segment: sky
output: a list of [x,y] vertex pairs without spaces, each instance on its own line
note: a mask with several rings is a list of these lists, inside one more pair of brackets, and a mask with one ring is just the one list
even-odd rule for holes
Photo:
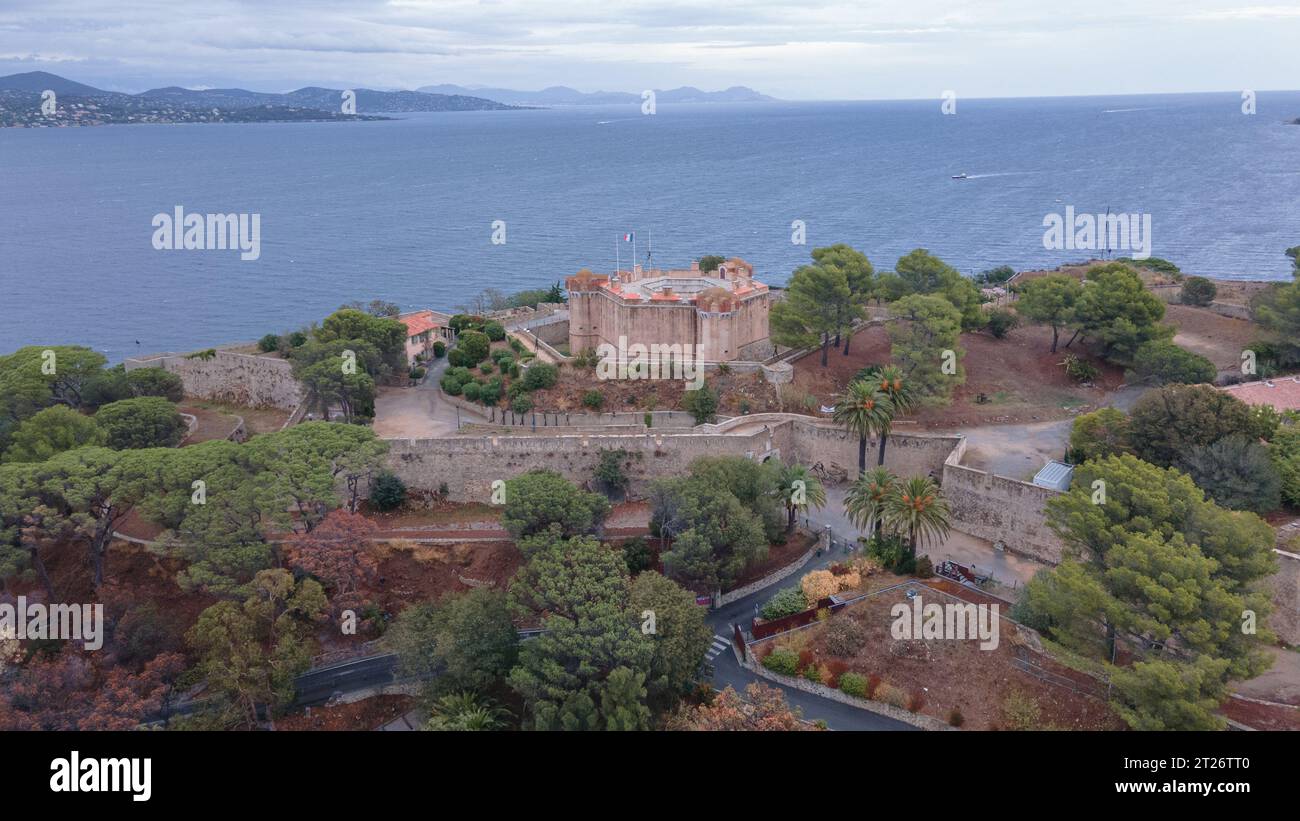
[[394,89],[444,83],[528,89],[562,84],[584,91],[662,89],[690,84],[710,91],[742,84],[783,99],[924,99],[950,90],[966,98],[1281,89],[1300,89],[1300,2],[1209,0],[1094,0],[1060,3],[1037,0],[900,0],[844,2],[817,0],[361,0],[115,0],[1,0],[0,5],[0,74],[44,70],[109,90],[135,92],[163,85],[285,91],[308,85]]

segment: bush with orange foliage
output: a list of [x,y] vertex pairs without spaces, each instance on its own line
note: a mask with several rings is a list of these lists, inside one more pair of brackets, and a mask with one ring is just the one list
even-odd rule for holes
[[802,722],[799,710],[790,710],[780,689],[758,683],[752,683],[746,687],[743,699],[730,685],[717,695],[710,704],[683,708],[668,721],[668,729],[690,731],[797,731],[815,729]]
[[861,584],[861,574],[855,569],[843,568],[843,572],[838,574],[828,570],[815,570],[805,575],[801,581],[801,589],[810,604],[837,593],[858,588]]
[[318,579],[332,592],[331,603],[337,608],[361,604],[360,586],[377,574],[378,563],[370,552],[372,538],[379,527],[365,516],[338,509],[331,512],[309,532],[291,534],[286,542],[285,549],[290,562]]

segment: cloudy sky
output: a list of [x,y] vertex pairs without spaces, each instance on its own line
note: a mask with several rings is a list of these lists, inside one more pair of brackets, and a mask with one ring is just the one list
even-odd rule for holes
[[1056,3],[1039,0],[856,0],[690,0],[120,0],[3,0],[0,4],[0,74],[41,69],[104,88],[128,92],[170,84],[282,91],[305,86],[408,88],[439,83],[535,88],[565,84],[585,91],[746,85],[785,99],[931,98],[950,88],[965,97],[1058,95],[1300,88],[1300,3],[1263,0],[1257,5],[1229,0],[1096,0]]

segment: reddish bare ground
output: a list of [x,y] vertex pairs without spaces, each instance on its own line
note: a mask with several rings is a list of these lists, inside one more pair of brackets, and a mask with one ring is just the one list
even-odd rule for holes
[[349,730],[366,731],[374,730],[398,718],[413,708],[415,697],[402,695],[381,695],[355,702],[327,707],[314,707],[309,710],[282,717],[275,722],[275,729],[279,731],[345,731]]
[[384,610],[395,613],[410,604],[435,599],[449,592],[469,590],[472,586],[491,586],[502,589],[522,563],[522,556],[511,541],[494,542],[470,542],[448,545],[430,545],[411,543],[376,544],[371,548],[379,563],[379,576],[373,588],[365,591],[368,598],[377,602]]
[[1229,698],[1221,705],[1220,712],[1226,717],[1258,730],[1300,730],[1300,707],[1262,704],[1235,698]]
[[[1030,326],[1015,329],[1000,341],[985,333],[963,333],[959,342],[966,352],[963,362],[967,381],[954,390],[950,406],[924,408],[905,419],[927,428],[948,428],[979,424],[1020,423],[1070,417],[1102,405],[1107,394],[1123,384],[1123,370],[1102,362],[1075,343],[1070,349],[1063,348],[1070,335],[1063,335],[1057,354],[1050,353],[1051,331],[1048,327]],[[833,405],[835,395],[842,391],[862,368],[888,362],[891,347],[886,329],[877,325],[859,331],[855,336],[847,357],[836,351],[829,352],[827,368],[821,368],[819,351],[806,355],[795,362],[795,386],[814,395],[819,404]],[[1067,375],[1061,364],[1067,353],[1074,353],[1100,367],[1102,374],[1094,387],[1080,387]],[[989,402],[980,405],[976,400],[983,393]]]
[[[169,634],[179,637],[193,625],[201,611],[216,601],[214,597],[182,592],[174,578],[183,565],[181,561],[159,558],[140,545],[115,539],[111,544],[106,559],[103,586],[96,592],[93,583],[93,574],[84,545],[67,543],[53,545],[42,554],[54,588],[55,600],[65,602],[101,602],[105,604],[105,619],[114,620],[129,609],[141,603],[153,603],[169,626]],[[46,600],[47,596],[39,579],[25,580],[15,577],[6,581],[6,592],[15,596],[23,594],[35,600]]]
[[[1091,730],[1124,729],[1103,699],[1084,694],[1083,690],[1096,690],[1099,683],[1034,651],[1010,621],[1002,619],[998,648],[981,651],[978,640],[935,640],[897,641],[891,637],[892,605],[908,602],[905,587],[880,593],[841,610],[826,621],[760,645],[762,655],[774,644],[802,651],[811,663],[830,666],[837,662],[853,672],[879,676],[883,683],[922,700],[920,713],[948,723],[953,710],[961,712],[963,729],[1009,729],[1003,710],[1008,697],[1015,693],[1034,699],[1040,711],[1039,727]],[[828,624],[841,619],[851,619],[860,625],[866,637],[859,649],[849,657],[838,658],[825,649],[824,636]],[[1054,675],[1079,683],[1074,686],[1050,683],[1013,665],[1017,653]],[[872,578],[871,586],[877,590],[902,579],[886,575]],[[928,598],[922,588],[921,598],[940,603],[951,601],[934,590]]]

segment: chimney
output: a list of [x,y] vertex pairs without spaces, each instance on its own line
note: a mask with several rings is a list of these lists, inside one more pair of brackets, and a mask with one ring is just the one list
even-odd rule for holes
[[700,265],[698,260],[691,262],[691,272],[695,274],[700,274]]

